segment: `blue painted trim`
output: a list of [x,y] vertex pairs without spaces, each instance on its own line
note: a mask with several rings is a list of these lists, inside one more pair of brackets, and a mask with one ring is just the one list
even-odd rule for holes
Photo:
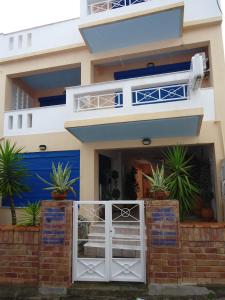
[[182,98],[184,99],[172,100],[161,101],[155,102],[142,103],[136,104],[131,104],[134,106],[148,105],[152,105],[162,103],[177,102],[181,101],[185,101],[189,100],[186,98]]
[[157,66],[149,67],[137,69],[130,70],[124,71],[115,72],[114,75],[114,79],[117,80],[127,79],[140,77],[152,75],[157,75],[166,73],[170,73],[174,72],[190,70],[191,62],[184,62],[180,63],[172,64]]
[[38,99],[40,104],[40,107],[43,107],[57,105],[61,105],[66,104],[66,95],[56,95],[58,96],[43,97]]

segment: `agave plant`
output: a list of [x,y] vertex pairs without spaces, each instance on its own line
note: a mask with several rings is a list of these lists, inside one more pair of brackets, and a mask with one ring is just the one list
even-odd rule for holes
[[2,145],[0,145],[0,194],[4,197],[8,197],[10,200],[10,205],[12,220],[12,225],[16,225],[17,221],[15,206],[14,201],[14,197],[17,196],[21,197],[23,192],[29,191],[29,187],[24,183],[24,179],[29,175],[22,161],[22,157],[21,153],[23,149],[16,146],[16,144],[11,145],[9,141],[7,141]]
[[76,193],[73,187],[73,186],[79,179],[80,178],[75,178],[71,179],[71,172],[72,172],[71,168],[68,163],[67,163],[65,167],[64,168],[62,163],[58,163],[57,168],[53,162],[52,165],[52,172],[50,175],[50,181],[48,181],[37,174],[37,177],[49,187],[47,187],[43,189],[48,190],[58,194],[64,194],[70,191],[71,192],[73,193],[76,198]]
[[164,165],[161,166],[161,168],[159,168],[158,163],[155,170],[151,167],[152,172],[152,176],[149,176],[144,173],[142,173],[144,177],[150,181],[151,185],[151,191],[154,192],[167,192],[168,190],[168,185],[165,176]]
[[180,205],[180,216],[183,221],[185,214],[189,214],[193,206],[193,203],[199,193],[199,189],[197,185],[192,178],[191,173],[192,166],[191,163],[192,157],[187,155],[187,148],[182,146],[178,145],[169,149],[164,153],[166,161],[165,165],[170,175],[167,178],[167,182],[172,198],[178,200]]
[[20,213],[18,225],[21,226],[39,226],[40,224],[40,203],[39,201],[33,202],[35,203],[28,202],[28,204],[25,208],[24,207]]

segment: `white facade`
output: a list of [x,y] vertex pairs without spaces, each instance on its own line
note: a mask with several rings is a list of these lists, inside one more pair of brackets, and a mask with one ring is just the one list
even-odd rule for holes
[[29,29],[8,34],[1,34],[0,37],[0,59],[10,58],[16,56],[23,55],[27,55],[35,52],[52,50],[56,48],[64,47],[69,46],[79,45],[84,43],[79,31],[78,28],[79,19],[73,19],[65,21],[51,24]]
[[[221,12],[215,0],[186,0],[182,1],[178,0],[153,0],[128,6],[93,14],[89,14],[89,12],[87,0],[81,0],[81,15],[80,19],[73,19],[29,29],[7,34],[0,34],[0,59],[12,58],[17,56],[34,54],[41,51],[47,51],[62,47],[67,47],[71,46],[84,45],[84,41],[79,30],[79,26],[88,26],[88,23],[96,22],[100,21],[105,22],[109,21],[114,18],[124,18],[135,13],[143,13],[147,10],[153,11],[162,9],[167,6],[184,4],[184,25],[193,22],[202,22],[221,17]],[[98,3],[110,1],[111,0],[99,0]],[[90,3],[95,3],[96,1],[91,0]]]

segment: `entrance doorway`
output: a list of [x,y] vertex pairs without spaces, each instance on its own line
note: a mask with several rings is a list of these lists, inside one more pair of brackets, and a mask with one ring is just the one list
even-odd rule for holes
[[[151,189],[149,182],[143,175],[143,173],[151,176],[152,168],[155,169],[157,165],[161,166],[165,161],[165,153],[169,147],[157,147],[129,149],[120,149],[99,151],[99,155],[103,155],[110,160],[110,168],[106,169],[108,178],[107,189],[109,198],[104,198],[103,194],[100,195],[100,200],[106,200],[110,199],[117,200],[136,200],[149,198],[150,189]],[[188,220],[199,220],[201,219],[199,207],[201,206],[211,207],[214,212],[214,219],[216,219],[217,212],[216,211],[215,174],[214,148],[211,143],[207,145],[187,145],[187,157],[191,158],[190,164],[192,165],[192,171],[191,169],[193,180],[196,182],[200,189],[200,197],[196,200],[197,206],[190,216],[186,216]],[[112,192],[115,188],[119,190],[118,194],[119,198],[114,198]],[[101,163],[99,166],[100,174],[104,174],[105,170]],[[118,176],[115,183],[112,174],[117,171]],[[100,181],[100,191],[102,190],[101,181]]]

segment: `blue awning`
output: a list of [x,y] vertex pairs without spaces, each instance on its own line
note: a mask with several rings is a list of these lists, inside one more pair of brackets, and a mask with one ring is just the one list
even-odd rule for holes
[[93,142],[114,141],[135,140],[139,140],[148,137],[153,139],[160,138],[187,137],[194,136],[198,136],[201,127],[202,119],[202,114],[191,115],[179,117],[164,118],[160,119],[148,120],[144,120],[125,122],[119,122],[103,124],[86,125],[82,125],[74,126],[69,124],[65,126],[67,130],[82,142]]
[[175,39],[181,37],[183,25],[183,7],[179,6],[168,10],[163,10],[159,12],[141,15],[134,17],[125,19],[96,25],[90,24],[86,24],[80,27],[80,31],[87,45],[92,53],[95,53],[130,47],[155,42],[159,42],[165,40]]

